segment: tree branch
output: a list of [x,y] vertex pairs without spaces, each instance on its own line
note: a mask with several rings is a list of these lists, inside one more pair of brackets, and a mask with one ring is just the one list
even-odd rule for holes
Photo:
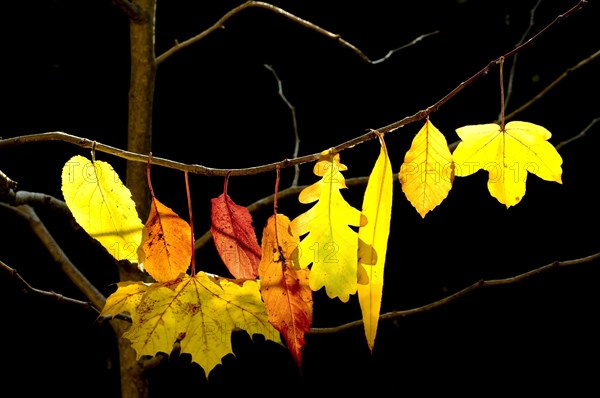
[[333,33],[321,27],[299,17],[283,9],[268,3],[257,1],[247,1],[224,14],[219,20],[207,29],[200,33],[182,42],[178,42],[172,47],[156,58],[157,65],[178,51],[188,46],[197,42],[216,30],[224,27],[225,22],[235,15],[244,10],[253,7],[262,8],[268,10],[285,17],[302,26],[334,40],[355,53],[364,61],[371,64],[376,64],[384,61],[395,52],[412,45],[416,44],[425,38],[439,32],[436,31],[422,35],[406,45],[390,51],[386,56],[378,60],[373,61],[368,57],[358,48],[345,40],[338,34]]
[[51,299],[58,302],[63,302],[87,309],[90,309],[98,313],[99,313],[98,309],[94,307],[91,303],[67,297],[58,293],[41,290],[33,287],[23,279],[16,269],[10,267],[0,260],[0,268],[7,273],[14,279],[15,279],[22,288],[23,293],[30,293],[46,299]]
[[101,310],[104,306],[105,302],[105,298],[95,287],[77,268],[70,260],[39,218],[32,207],[25,205],[17,207],[13,207],[0,202],[0,206],[15,212],[29,223],[32,230],[42,242],[52,257],[58,264],[63,273],[74,283],[90,301],[96,309]]
[[127,16],[129,20],[137,23],[142,22],[146,19],[146,17],[140,7],[136,4],[128,0],[113,0],[112,2]]
[[[386,126],[376,129],[371,129],[366,133],[330,148],[333,152],[340,152],[377,137],[377,133],[384,134],[397,130],[404,126],[424,119],[434,112],[469,85],[479,78],[487,74],[489,70],[503,60],[511,57],[528,46],[541,35],[547,31],[553,26],[568,17],[588,3],[586,0],[580,0],[578,4],[557,17],[539,32],[527,41],[500,57],[494,60],[432,105],[425,109]],[[186,164],[152,156],[152,164],[190,173],[199,174],[207,176],[244,176],[260,174],[314,161],[320,158],[320,152],[312,154],[263,165],[238,169],[226,169],[212,168],[195,164]],[[49,141],[62,141],[77,145],[84,148],[90,148],[94,147],[96,151],[108,153],[129,160],[144,163],[148,163],[148,155],[126,151],[83,138],[67,134],[63,132],[51,132],[47,133],[35,134],[0,140],[0,149],[16,145],[34,142]],[[241,6],[248,7],[248,4],[262,6],[267,3],[250,1]]]
[[[484,287],[506,285],[514,284],[541,274],[550,270],[572,266],[591,262],[600,258],[600,252],[589,256],[565,261],[556,261],[540,267],[515,276],[501,279],[485,280],[481,280],[449,296],[422,306],[406,310],[388,312],[380,315],[380,321],[386,321],[417,314],[423,313],[447,304],[465,296]],[[338,333],[359,327],[364,324],[362,320],[359,320],[334,327],[320,328],[311,328],[310,334],[333,334]]]

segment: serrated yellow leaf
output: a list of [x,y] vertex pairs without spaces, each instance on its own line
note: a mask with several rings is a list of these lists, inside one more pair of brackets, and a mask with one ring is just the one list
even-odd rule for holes
[[328,150],[323,151],[319,160],[314,167],[314,173],[322,179],[300,192],[299,201],[306,204],[317,201],[313,207],[293,220],[291,226],[295,235],[300,237],[308,233],[301,241],[298,247],[298,258],[301,268],[306,268],[312,263],[309,281],[310,286],[313,292],[325,287],[327,295],[331,298],[339,298],[342,302],[347,302],[350,294],[355,294],[357,289],[357,261],[358,239],[357,233],[349,226],[359,226],[366,222],[360,211],[354,208],[343,198],[340,189],[346,188],[345,181],[341,171],[346,170],[346,166],[340,163],[339,155]]
[[110,164],[97,160],[93,162],[82,156],[76,154],[64,166],[62,172],[62,191],[65,202],[79,225],[92,237],[97,240],[118,260],[128,260],[133,263],[137,263],[137,250],[141,242],[143,225],[138,215],[129,190],[121,181],[119,177]]
[[207,376],[214,367],[221,363],[223,356],[232,353],[231,332],[244,329],[249,335],[262,334],[265,338],[283,345],[279,332],[269,323],[265,306],[260,295],[260,285],[258,280],[247,280],[239,283],[223,278],[215,277],[201,272],[192,277],[186,275],[177,280],[147,285],[140,282],[131,284],[119,284],[117,291],[107,298],[107,302],[101,314],[114,316],[120,311],[128,310],[132,319],[132,326],[122,335],[132,343],[138,359],[145,355],[153,356],[160,352],[169,354],[172,350],[175,342],[180,341],[181,353],[190,354],[193,361],[203,368]]
[[365,225],[360,227],[358,234],[359,238],[358,261],[359,272],[364,272],[368,278],[365,284],[358,283],[358,295],[366,337],[369,348],[373,350],[377,330],[381,306],[384,277],[384,269],[390,226],[392,205],[393,183],[393,175],[390,161],[383,137],[379,136],[381,145],[380,152],[369,178],[363,200],[362,212],[368,221]]
[[399,179],[406,197],[420,215],[424,218],[426,214],[440,204],[447,196],[452,186],[454,176],[452,156],[444,136],[428,119],[413,140],[410,148],[405,156],[404,163],[400,166]]
[[519,203],[525,194],[527,173],[532,173],[545,180],[562,183],[562,158],[552,144],[547,141],[551,137],[551,133],[543,127],[532,123],[519,121],[512,121],[506,124],[504,130],[497,124],[487,124],[464,126],[456,130],[461,140],[453,154],[456,176],[468,176],[480,170],[488,171],[488,188],[491,195],[508,208]]

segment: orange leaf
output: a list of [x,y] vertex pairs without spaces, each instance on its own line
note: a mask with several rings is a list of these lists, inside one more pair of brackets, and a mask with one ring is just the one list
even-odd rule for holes
[[191,254],[191,229],[188,223],[152,195],[152,204],[148,219],[143,230],[142,244],[138,252],[140,267],[148,272],[157,282],[164,282],[176,279],[181,273],[185,273],[190,265]]
[[258,274],[258,266],[260,262],[261,252],[252,223],[252,218],[247,208],[235,204],[225,192],[218,197],[211,199],[212,206],[211,215],[211,231],[216,248],[221,258],[233,276],[239,279],[255,279]]
[[269,218],[263,232],[262,243],[262,257],[259,268],[259,274],[261,281],[261,294],[265,303],[269,317],[269,321],[275,329],[281,332],[298,366],[302,365],[302,351],[305,344],[304,335],[309,332],[312,321],[312,291],[309,285],[309,270],[298,267],[295,248],[299,245],[299,238],[290,234],[289,230],[290,220],[285,215],[277,214]]

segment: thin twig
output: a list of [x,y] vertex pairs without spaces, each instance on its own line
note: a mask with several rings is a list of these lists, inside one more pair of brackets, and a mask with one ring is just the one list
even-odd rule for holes
[[[531,44],[540,36],[552,27],[571,15],[587,4],[587,0],[580,0],[578,4],[556,18],[540,31],[520,46],[494,60],[432,105],[425,109],[386,126],[376,129],[371,129],[366,133],[328,149],[338,153],[344,150],[378,137],[377,133],[384,134],[395,131],[407,125],[424,119],[434,112],[477,79],[487,74],[491,68],[497,65],[500,61],[511,57]],[[320,152],[291,159],[285,159],[281,161],[264,165],[238,169],[219,169],[193,164],[186,164],[162,158],[153,157],[153,164],[169,168],[207,176],[244,176],[260,174],[314,161],[320,158]],[[91,148],[95,144],[95,151],[108,153],[128,160],[146,163],[148,159],[147,155],[126,151],[83,138],[67,134],[62,131],[28,135],[0,140],[0,148],[12,146],[26,143],[57,140],[74,144],[84,148]],[[265,3],[249,2],[244,4],[260,5],[264,7]]]
[[[501,279],[487,280],[481,280],[453,294],[438,300],[422,306],[406,310],[394,311],[380,315],[380,321],[386,321],[426,312],[447,304],[465,296],[475,291],[485,287],[514,284],[543,273],[553,269],[562,268],[591,262],[600,258],[600,252],[589,256],[565,261],[556,261],[540,267],[515,276]],[[319,328],[311,328],[310,334],[331,334],[338,333],[359,327],[364,324],[362,320],[359,320],[333,327]]]
[[58,293],[38,289],[33,287],[26,281],[21,276],[16,269],[10,267],[0,260],[0,268],[7,273],[14,279],[15,279],[22,288],[24,293],[30,293],[47,299],[51,299],[55,301],[71,304],[86,309],[91,309],[99,313],[97,309],[91,303],[67,297]]
[[593,54],[587,58],[581,61],[574,66],[566,70],[557,78],[536,95],[527,102],[512,112],[505,116],[505,120],[511,119],[518,114],[526,109],[542,97],[564,79],[571,73],[575,71],[581,67],[586,65],[595,59],[600,56],[600,49]]
[[580,133],[568,139],[561,142],[554,147],[558,150],[565,146],[566,145],[571,143],[586,136],[587,132],[597,123],[600,121],[600,117],[593,119]]
[[[505,111],[513,92],[513,88],[514,78],[516,71],[516,67],[518,56],[516,53],[512,61],[508,82],[506,90],[506,95],[504,101],[504,107],[503,105],[502,114]],[[529,24],[527,28],[520,39],[515,46],[517,47],[523,43],[533,27],[535,22],[535,12],[539,5],[541,4],[542,0],[538,0],[538,1],[530,11],[530,15]],[[502,119],[502,116],[499,116],[499,119]]]
[[416,38],[410,42],[402,46],[389,51],[388,52],[385,56],[377,60],[371,61],[369,62],[373,64],[378,64],[383,62],[390,58],[395,52],[400,51],[409,47],[417,44],[425,38],[439,33],[439,31],[437,30],[422,35]]
[[71,280],[90,301],[96,309],[101,310],[105,303],[105,297],[96,288],[78,269],[71,261],[37,215],[32,207],[25,205],[17,207],[13,207],[0,202],[0,206],[15,212],[29,223],[32,230],[39,238],[55,261],[60,267],[61,271]]
[[355,53],[364,61],[371,64],[379,63],[390,57],[391,54],[397,51],[420,42],[421,40],[438,32],[433,32],[425,34],[417,38],[410,43],[394,50],[392,50],[384,57],[378,60],[373,61],[368,57],[358,48],[345,40],[338,34],[333,33],[311,22],[301,18],[283,9],[268,3],[257,1],[247,1],[224,14],[219,20],[207,29],[196,35],[182,42],[178,42],[172,47],[157,57],[156,60],[157,65],[178,51],[195,43],[217,30],[224,27],[225,22],[238,13],[246,9],[254,7],[261,8],[268,10],[285,17],[302,26],[334,40]]
[[[298,128],[296,115],[295,108],[287,98],[284,94],[283,89],[282,83],[274,68],[270,65],[265,64],[264,66],[271,71],[278,84],[278,93],[290,110],[292,116],[292,120],[295,139],[295,143],[293,155],[293,158],[297,158],[299,153],[300,138]],[[291,187],[294,187],[298,185],[300,170],[299,165],[294,165],[295,172]]]

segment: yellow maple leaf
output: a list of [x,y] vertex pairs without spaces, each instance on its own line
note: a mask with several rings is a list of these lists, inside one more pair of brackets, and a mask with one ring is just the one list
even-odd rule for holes
[[390,228],[393,187],[393,175],[390,161],[383,137],[379,135],[381,145],[380,152],[369,178],[363,199],[362,212],[369,221],[366,225],[360,227],[358,233],[359,239],[358,262],[359,272],[364,272],[367,277],[366,283],[358,283],[358,295],[368,346],[372,351],[376,335],[381,306],[383,287],[384,267]]
[[454,171],[452,156],[444,136],[428,119],[413,140],[410,148],[405,157],[404,162],[401,166],[399,176],[403,191],[410,202],[424,219],[426,214],[441,203],[447,196],[452,186]]
[[118,175],[109,163],[97,160],[93,162],[82,156],[76,154],[63,166],[62,175],[62,191],[65,202],[79,225],[92,237],[97,240],[118,260],[128,260],[133,263],[137,263],[137,250],[141,242],[143,225],[138,215],[129,190],[121,181]]
[[259,281],[255,280],[236,281],[214,276],[201,272],[192,277],[186,274],[180,278],[169,282],[148,284],[140,282],[120,282],[116,291],[108,297],[100,316],[115,316],[119,313],[128,312],[132,319],[132,326],[122,335],[132,343],[138,359],[146,355],[153,356],[160,352],[169,354],[178,340],[183,353],[191,354],[192,361],[202,366],[207,376],[220,363],[225,355],[232,353],[231,334],[237,330],[245,330],[249,335],[262,334],[265,338],[283,345],[279,332],[269,322],[265,306],[261,298]]
[[345,180],[341,171],[348,170],[346,166],[340,163],[339,154],[327,150],[322,152],[320,158],[315,165],[313,171],[315,175],[322,177],[319,181],[301,191],[299,201],[305,204],[317,202],[311,209],[295,218],[292,222],[291,227],[295,235],[300,237],[308,233],[301,241],[298,247],[298,260],[301,267],[305,268],[312,264],[309,280],[310,287],[314,292],[324,287],[329,298],[338,298],[343,302],[348,302],[350,294],[355,294],[357,289],[357,261],[358,239],[357,233],[349,226],[358,226],[366,224],[366,219],[362,216],[360,211],[352,207],[343,197],[340,190],[346,188]]
[[495,123],[465,126],[455,130],[461,139],[453,154],[456,176],[468,176],[479,170],[489,171],[488,188],[491,195],[508,208],[519,203],[525,194],[527,173],[532,173],[545,180],[562,183],[562,159],[554,146],[547,141],[551,137],[551,133],[543,127],[532,123],[519,121],[511,121],[503,128]]

